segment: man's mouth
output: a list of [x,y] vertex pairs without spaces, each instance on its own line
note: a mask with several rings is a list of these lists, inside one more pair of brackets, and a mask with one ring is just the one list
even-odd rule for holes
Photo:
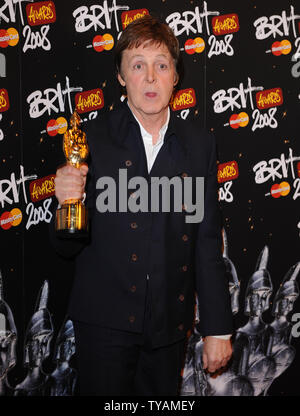
[[145,95],[147,98],[155,98],[157,95],[157,93],[155,92],[146,92]]

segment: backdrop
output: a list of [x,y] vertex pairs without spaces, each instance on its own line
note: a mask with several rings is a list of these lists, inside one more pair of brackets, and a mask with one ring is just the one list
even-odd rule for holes
[[132,21],[148,13],[161,17],[173,30],[179,41],[185,70],[171,107],[178,117],[189,120],[195,118],[215,134],[218,142],[220,197],[224,222],[224,261],[226,265],[237,332],[234,341],[234,360],[227,372],[216,378],[209,377],[202,371],[201,358],[202,339],[196,328],[189,339],[181,395],[299,395],[300,333],[300,305],[298,296],[299,264],[299,245],[300,153],[298,128],[300,89],[300,1],[206,0],[72,0],[64,1],[0,0],[0,223],[1,243],[0,266],[2,274],[0,281],[0,395],[72,395],[77,393],[76,355],[72,322],[66,320],[65,314],[72,280],[73,264],[58,257],[48,241],[48,224],[51,218],[56,167],[63,161],[62,139],[75,106],[81,115],[83,130],[91,118],[102,117],[105,109],[112,109],[121,98],[113,67],[114,46],[123,29]]

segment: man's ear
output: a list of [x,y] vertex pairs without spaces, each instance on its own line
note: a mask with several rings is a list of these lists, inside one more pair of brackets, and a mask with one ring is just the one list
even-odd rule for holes
[[119,71],[117,76],[118,80],[122,87],[125,87],[126,84]]
[[177,73],[176,73],[174,77],[174,88],[176,86],[179,80],[179,77]]

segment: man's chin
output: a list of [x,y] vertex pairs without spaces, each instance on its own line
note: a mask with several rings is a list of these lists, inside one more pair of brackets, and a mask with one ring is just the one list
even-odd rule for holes
[[141,109],[143,113],[149,115],[149,116],[153,115],[157,115],[165,112],[168,106],[156,105],[146,105],[141,108]]

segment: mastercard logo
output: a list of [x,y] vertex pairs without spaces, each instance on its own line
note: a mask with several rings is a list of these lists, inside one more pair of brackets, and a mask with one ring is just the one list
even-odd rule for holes
[[93,40],[93,48],[98,52],[102,52],[103,50],[107,50],[107,51],[112,49],[114,45],[114,38],[109,34],[105,34],[103,35],[96,35]]
[[198,37],[194,39],[188,39],[185,43],[184,48],[186,53],[188,54],[201,53],[204,51],[205,47],[205,41],[200,37]]
[[21,223],[22,219],[22,213],[19,208],[14,208],[9,212],[5,212],[1,215],[0,220],[0,225],[4,230],[8,230],[9,229],[13,226],[17,226]]
[[248,125],[249,121],[249,117],[247,113],[243,112],[240,112],[242,113],[232,115],[229,120],[229,124],[231,128],[236,129],[240,127],[244,127]]
[[272,185],[270,192],[270,193],[266,195],[270,195],[274,198],[279,198],[279,197],[288,195],[290,191],[290,187],[289,183],[284,181],[279,184],[276,184]]
[[0,46],[1,48],[5,48],[8,46],[14,46],[18,44],[19,40],[19,35],[18,31],[14,28],[13,28],[6,29],[8,30],[2,29],[0,31]]
[[291,42],[288,40],[282,40],[281,42],[277,41],[272,44],[271,51],[275,56],[286,55],[290,53],[292,48]]
[[52,119],[48,121],[46,130],[47,130],[48,135],[53,137],[57,135],[58,134],[64,134],[66,131],[68,127],[68,125],[67,121],[64,117],[60,117],[55,120],[56,119]]

